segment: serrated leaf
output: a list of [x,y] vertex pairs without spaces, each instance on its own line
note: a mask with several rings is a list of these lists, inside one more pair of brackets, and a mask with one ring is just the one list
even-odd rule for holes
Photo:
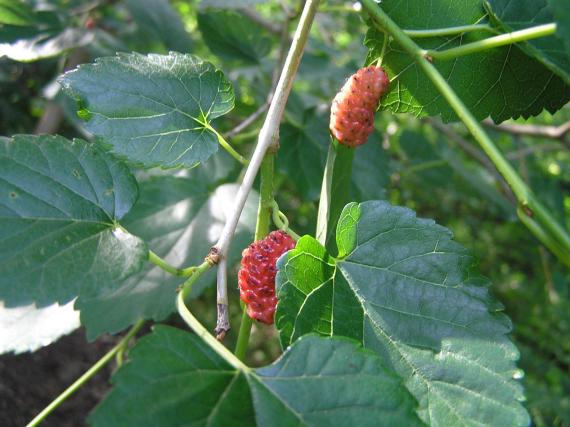
[[0,336],[0,354],[10,352],[19,353],[36,350],[58,340],[62,336],[71,332],[80,326],[79,313],[73,309],[73,301],[63,306],[53,305],[42,308],[38,308],[33,305],[11,308],[5,308],[0,300],[0,328],[3,332]]
[[[448,61],[436,60],[434,65],[478,120],[491,116],[496,123],[511,118],[535,116],[545,109],[553,113],[566,104],[570,98],[570,86],[539,62],[527,56],[517,46],[508,46],[456,58]],[[418,117],[441,115],[443,122],[455,121],[457,117],[447,102],[411,57],[392,41],[388,47],[382,64],[393,81],[390,90],[382,99],[382,106],[396,113],[410,113]],[[381,7],[401,28],[419,29],[442,28],[479,23],[485,16],[485,12],[478,1],[465,1],[429,0],[413,1],[384,0]],[[416,41],[425,49],[447,49],[487,37],[486,33],[471,33],[455,37],[420,39]],[[365,43],[369,49],[367,64],[376,61],[382,50],[384,35],[372,26],[368,31]]]
[[375,201],[348,205],[341,216],[337,230],[338,259],[333,259],[313,237],[304,236],[295,247],[278,261],[278,303],[276,321],[283,345],[288,345],[304,334],[315,332],[327,336],[347,336],[358,340],[381,356],[385,362],[401,376],[408,389],[420,403],[419,414],[428,425],[437,426],[459,425],[470,426],[489,425],[516,426],[529,424],[528,415],[520,403],[523,397],[521,385],[513,379],[521,376],[515,365],[519,353],[506,335],[511,329],[510,320],[500,312],[501,306],[488,293],[489,282],[473,271],[473,260],[464,248],[452,241],[450,231],[429,220],[419,219],[408,209],[392,206],[386,202]]
[[331,425],[340,426],[370,426],[421,425],[413,411],[414,401],[398,379],[385,368],[374,353],[364,350],[351,340],[331,338],[306,337],[296,343],[277,361],[264,369],[237,369],[221,357],[197,336],[171,327],[158,326],[151,335],[144,337],[130,353],[132,360],[118,371],[113,378],[114,389],[90,416],[91,425],[108,427],[131,426],[177,426],[181,425],[236,426],[287,426],[292,425],[315,426]]
[[[202,168],[190,171],[190,177],[158,176],[141,183],[141,199],[122,223],[131,232],[143,238],[152,250],[176,267],[198,265],[218,238],[238,188],[237,184],[224,184],[213,191],[209,190],[209,181],[198,174]],[[120,286],[107,292],[91,295],[82,295],[75,305],[81,312],[81,321],[87,331],[87,337],[90,341],[105,332],[116,333],[135,323],[139,318],[162,320],[175,311],[176,290],[185,278],[173,276],[154,266],[149,266],[127,280]],[[232,266],[239,258],[241,252],[252,240],[255,227],[257,196],[254,192],[249,199],[241,217],[229,257],[229,262]],[[204,275],[193,289],[192,296],[198,296],[204,288],[215,281],[215,270]]]
[[143,260],[147,258],[147,246],[138,238],[123,231],[116,223],[130,210],[137,197],[137,184],[127,167],[96,146],[81,140],[70,141],[58,136],[17,135],[12,139],[0,138],[0,298],[9,306],[28,304],[35,301],[39,307],[55,303],[66,303],[82,292],[101,292],[112,287],[141,268]]
[[144,35],[154,41],[160,40],[167,49],[185,53],[190,51],[192,47],[192,41],[178,13],[173,9],[168,0],[127,0],[125,3],[135,21]]
[[[514,3],[508,0],[486,0],[485,6],[500,28],[505,32],[510,32],[525,29],[533,26],[555,22],[548,0],[518,0]],[[519,45],[525,52],[539,60],[570,85],[570,53],[562,39],[554,35],[530,40]]]
[[227,113],[234,107],[234,97],[231,83],[211,64],[191,55],[172,53],[168,55],[143,55],[132,53],[97,59],[94,64],[82,65],[75,70],[67,73],[61,78],[61,83],[71,96],[79,99],[86,122],[84,127],[112,147],[114,153],[131,161],[148,167],[159,166],[166,168],[183,166],[192,167],[206,160],[218,150],[217,136],[207,128],[211,120]]
[[217,56],[226,60],[239,60],[255,64],[259,64],[261,59],[269,53],[271,48],[271,40],[266,31],[261,27],[250,19],[243,15],[232,11],[206,11],[198,14],[198,27],[207,46]]

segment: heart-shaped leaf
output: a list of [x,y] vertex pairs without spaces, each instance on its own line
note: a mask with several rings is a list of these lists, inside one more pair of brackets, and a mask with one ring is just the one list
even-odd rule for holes
[[113,378],[114,389],[90,416],[91,425],[108,427],[131,426],[160,426],[164,427],[185,425],[232,426],[288,426],[292,425],[315,426],[331,425],[340,426],[413,426],[422,424],[413,411],[415,402],[397,377],[389,372],[375,353],[362,349],[355,341],[335,338],[306,337],[296,343],[278,360],[268,367],[253,370],[242,365],[236,366],[220,356],[197,336],[171,327],[158,326],[152,334],[143,338],[131,352],[132,361],[121,368]]
[[347,205],[339,219],[336,238],[339,251],[338,259],[332,258],[318,242],[309,236],[302,237],[296,247],[278,260],[278,303],[276,321],[283,345],[287,346],[304,334],[315,332],[327,336],[347,336],[358,340],[381,356],[385,362],[400,375],[409,390],[420,403],[419,414],[426,423],[433,426],[489,424],[507,426],[527,425],[530,419],[521,404],[522,388],[514,378],[522,376],[515,364],[519,353],[506,335],[510,330],[510,321],[500,312],[501,306],[488,294],[489,283],[472,269],[473,260],[464,248],[452,241],[450,232],[432,221],[416,218],[412,211],[379,201]]
[[210,121],[229,112],[234,106],[233,88],[224,75],[211,64],[191,55],[172,53],[166,56],[151,54],[147,56],[134,53],[96,59],[94,64],[83,65],[61,77],[61,83],[70,95],[79,100],[81,108],[78,114],[86,120],[86,129],[102,139],[104,143],[111,145],[114,153],[131,161],[147,167],[159,166],[166,168],[183,166],[192,167],[207,159],[218,150],[218,138],[210,128]]
[[138,196],[137,183],[126,166],[96,146],[81,140],[69,141],[62,137],[19,135],[12,139],[0,138],[0,298],[9,306],[35,303],[39,306],[68,302],[82,292],[101,292],[112,287],[140,269],[148,253],[144,242],[120,228],[117,223],[131,208]]
[[[123,222],[128,230],[143,238],[152,250],[175,266],[198,265],[218,238],[238,188],[237,184],[224,184],[213,191],[209,189],[210,180],[199,176],[204,167],[189,171],[189,177],[158,176],[141,183],[141,195],[140,200]],[[119,286],[106,292],[95,292],[91,295],[83,294],[78,300],[75,307],[81,310],[81,322],[86,327],[88,339],[93,339],[104,332],[117,333],[141,319],[162,320],[175,311],[176,290],[185,279],[168,274],[158,267],[149,264],[141,271],[131,277]],[[247,202],[239,223],[229,259],[230,266],[237,261],[242,250],[252,240],[255,227],[257,196],[254,192]],[[205,287],[215,282],[215,270],[205,274],[193,289],[193,296],[198,296]]]

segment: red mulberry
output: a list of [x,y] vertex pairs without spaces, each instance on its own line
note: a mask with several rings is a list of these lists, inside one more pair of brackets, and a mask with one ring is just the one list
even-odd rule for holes
[[348,79],[334,99],[331,108],[330,129],[334,137],[342,144],[350,147],[354,147],[364,144],[373,130],[374,120],[374,114],[381,96],[388,90],[389,80],[382,67],[372,65],[360,69]]
[[295,247],[295,240],[283,231],[273,231],[263,239],[253,243],[243,251],[241,265],[238,275],[238,281],[241,299],[247,306],[247,313],[251,318],[267,324],[273,324],[277,299],[275,293],[276,262],[282,254]]

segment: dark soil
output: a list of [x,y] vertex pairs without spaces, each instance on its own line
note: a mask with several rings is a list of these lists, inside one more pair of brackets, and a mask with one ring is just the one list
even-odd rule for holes
[[[87,343],[83,329],[81,329],[34,353],[0,356],[0,427],[24,426],[48,404],[88,369],[113,346],[121,337],[105,336],[92,343]],[[114,364],[110,363],[88,382],[87,386],[80,389],[45,419],[41,426],[70,427],[86,426],[86,417],[110,388],[109,379]]]

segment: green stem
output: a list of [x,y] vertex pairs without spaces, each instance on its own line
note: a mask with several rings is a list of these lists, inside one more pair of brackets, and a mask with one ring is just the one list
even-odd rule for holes
[[440,37],[451,36],[471,32],[481,31],[485,31],[494,33],[495,31],[492,27],[486,24],[475,24],[471,25],[458,26],[445,28],[434,29],[412,30],[404,30],[404,33],[408,36],[412,38],[421,38]]
[[[269,232],[273,199],[274,163],[275,154],[267,152],[265,155],[260,167],[260,196],[258,208],[256,228],[254,239],[256,241],[260,240],[266,236]],[[246,355],[253,322],[247,314],[247,307],[243,305],[242,321],[241,322],[236,347],[234,353],[240,360],[244,360]]]
[[143,326],[145,322],[142,320],[137,322],[125,336],[107,353],[62,393],[45,408],[32,420],[28,423],[26,427],[33,427],[38,425],[54,410],[72,395],[110,361],[113,360],[114,356],[130,341]]
[[246,354],[252,327],[253,321],[247,313],[247,307],[244,303],[243,308],[242,316],[236,347],[234,353],[237,358],[241,360],[245,359]]
[[170,274],[177,276],[189,276],[193,274],[196,268],[197,267],[190,267],[181,269],[171,265],[166,261],[155,253],[153,251],[149,250],[148,260]]
[[551,23],[537,26],[509,33],[503,34],[485,39],[442,51],[434,50],[425,50],[424,54],[434,59],[443,60],[450,60],[462,56],[490,49],[550,35],[556,33],[556,23]]
[[262,161],[260,169],[260,196],[257,217],[257,221],[254,239],[256,241],[261,239],[266,236],[269,232],[271,213],[273,198],[274,159],[275,155],[272,153],[267,153]]
[[[425,51],[420,48],[397,26],[373,0],[362,0],[363,5],[378,26],[380,30],[388,32],[401,47],[410,54],[453,109],[472,135],[482,148],[509,185],[515,195],[520,206],[524,207],[526,216],[532,216],[537,225],[543,228],[542,233],[551,235],[566,252],[570,252],[570,237],[566,231],[554,218],[547,209],[543,206],[488,136],[479,123],[432,63],[425,58]],[[535,234],[537,228],[529,228]]]
[[243,165],[248,165],[249,161],[244,157],[237,152],[225,139],[219,132],[208,123],[203,123],[206,129],[210,130],[216,135],[221,146],[233,157],[239,162]]
[[185,301],[190,293],[193,286],[200,276],[210,269],[214,265],[206,261],[197,267],[195,272],[183,285],[178,295],[176,302],[176,306],[179,314],[189,327],[204,341],[233,367],[246,371],[251,370],[228,350],[225,346],[206,330],[206,329],[193,315],[186,306]]

